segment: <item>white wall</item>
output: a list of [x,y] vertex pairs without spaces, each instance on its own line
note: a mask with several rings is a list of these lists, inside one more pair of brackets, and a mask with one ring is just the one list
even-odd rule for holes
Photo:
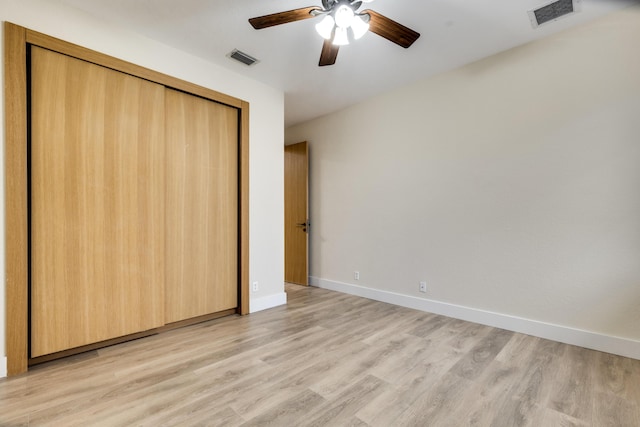
[[[120,29],[56,2],[36,0],[0,0],[0,21],[7,21],[141,65],[227,94],[250,102],[250,280],[260,282],[260,291],[252,294],[251,305],[253,311],[256,300],[260,308],[283,301],[284,292],[283,241],[283,128],[284,94],[279,91],[215,65],[167,46]],[[4,365],[2,358],[5,354],[5,328],[12,325],[5,325],[4,208],[0,212],[0,296],[0,377],[3,373]],[[0,135],[4,147],[4,92],[2,92]],[[0,198],[4,206],[4,183],[0,187]]]
[[[618,336],[626,351],[595,344],[584,345],[640,357],[640,48],[640,7],[634,7],[586,25],[388,93],[342,111],[285,130],[286,143],[309,140],[311,161],[311,276],[314,283],[384,299],[411,301],[452,313],[447,307],[467,308],[468,318],[482,321],[480,313],[490,313],[502,328],[524,319],[541,330],[550,325],[602,342]],[[420,279],[428,282],[427,294],[417,292]],[[360,281],[353,280],[355,270],[360,271]]]

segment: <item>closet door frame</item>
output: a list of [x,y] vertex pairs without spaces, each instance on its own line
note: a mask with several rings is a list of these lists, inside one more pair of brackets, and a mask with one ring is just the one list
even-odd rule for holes
[[29,359],[28,351],[29,325],[29,279],[28,152],[28,132],[27,53],[30,45],[37,46],[86,61],[236,108],[239,114],[238,237],[238,314],[244,315],[249,313],[249,103],[245,101],[82,47],[5,21],[4,26],[5,117],[5,240],[6,298],[6,337],[7,371],[10,376],[27,372]]

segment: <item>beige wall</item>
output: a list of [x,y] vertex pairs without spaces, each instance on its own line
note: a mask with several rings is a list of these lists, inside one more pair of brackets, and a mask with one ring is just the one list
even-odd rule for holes
[[[640,7],[634,7],[583,26],[411,85],[336,113],[285,130],[286,143],[309,140],[311,155],[311,277],[339,282],[587,331],[606,336],[640,340],[640,48]],[[417,292],[420,279],[428,282],[428,294]],[[360,271],[360,281],[354,281],[354,270]]]
[[[9,21],[173,76],[249,101],[250,108],[250,281],[259,281],[260,291],[251,293],[251,307],[257,306],[263,308],[281,303],[286,300],[283,287],[284,273],[283,180],[284,96],[282,92],[193,56],[121,29],[56,2],[37,0],[0,0],[0,21]],[[5,322],[4,299],[5,295],[4,242],[4,207],[0,211],[0,377],[4,375],[5,335]],[[4,145],[4,100],[0,104],[0,144]],[[4,205],[4,184],[0,181],[0,204]],[[0,151],[0,162],[4,162],[2,149]],[[0,46],[2,46],[2,34],[0,30]],[[0,180],[4,180],[4,175],[0,173]]]

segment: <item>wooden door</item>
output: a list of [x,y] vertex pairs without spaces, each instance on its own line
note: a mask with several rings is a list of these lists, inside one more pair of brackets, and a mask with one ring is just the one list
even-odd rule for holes
[[40,48],[32,47],[31,106],[32,110],[31,165],[31,358],[155,328],[164,324],[164,166],[164,86]]
[[237,307],[238,271],[238,114],[237,109],[178,91],[167,89],[166,96],[167,178],[166,200],[167,204],[166,321],[170,323]]
[[308,235],[309,231],[308,198],[308,150],[307,141],[293,145],[285,146],[285,281],[308,286]]

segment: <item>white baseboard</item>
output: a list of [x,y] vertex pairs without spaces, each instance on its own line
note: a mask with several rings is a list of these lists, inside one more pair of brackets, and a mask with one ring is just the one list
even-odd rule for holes
[[3,378],[7,376],[7,359],[6,357],[2,357],[1,359],[0,357],[0,378]]
[[276,307],[282,305],[286,305],[287,301],[287,296],[286,292],[276,294],[267,296],[259,298],[252,298],[250,301],[250,313],[254,313],[260,311]]
[[310,284],[314,286],[414,309],[508,330],[573,345],[632,358],[640,360],[640,341],[606,335],[548,323],[457,305],[380,290],[313,277],[310,277]]

